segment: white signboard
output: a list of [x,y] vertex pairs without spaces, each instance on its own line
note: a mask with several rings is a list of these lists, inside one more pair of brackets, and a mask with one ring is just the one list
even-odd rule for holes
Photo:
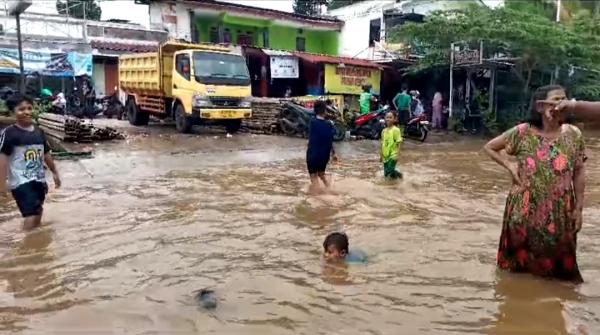
[[270,65],[271,77],[272,79],[293,78],[299,78],[299,62],[297,57],[293,56],[270,56]]

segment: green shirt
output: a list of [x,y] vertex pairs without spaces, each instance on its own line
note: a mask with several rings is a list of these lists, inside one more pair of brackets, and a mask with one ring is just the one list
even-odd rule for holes
[[362,114],[366,114],[370,112],[371,108],[371,106],[372,94],[368,92],[365,92],[361,93],[359,102],[360,106],[360,113]]
[[386,128],[382,131],[381,142],[381,150],[384,163],[391,160],[397,160],[399,151],[399,144],[403,142],[402,134],[399,128],[395,126]]
[[410,95],[406,93],[398,93],[394,99],[393,100],[394,103],[398,110],[409,110],[412,99]]

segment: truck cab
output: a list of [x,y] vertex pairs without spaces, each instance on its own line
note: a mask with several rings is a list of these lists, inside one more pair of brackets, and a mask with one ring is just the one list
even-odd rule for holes
[[250,118],[252,114],[250,98],[251,94],[250,77],[245,60],[241,55],[225,47],[167,42],[162,45],[157,53],[120,56],[120,81],[122,90],[126,93],[126,109],[131,123],[137,125],[147,124],[149,115],[160,117],[173,117],[178,131],[188,133],[194,124],[223,125],[231,133],[239,130],[242,119]]
[[198,120],[202,123],[214,123],[213,120],[221,120],[226,126],[229,132],[234,132],[238,130],[242,119],[251,117],[250,88],[250,76],[243,56],[228,53],[188,50],[184,50],[174,53],[174,72],[172,78],[172,96],[180,102],[179,109],[175,108],[174,115],[178,129],[187,128],[186,123]]

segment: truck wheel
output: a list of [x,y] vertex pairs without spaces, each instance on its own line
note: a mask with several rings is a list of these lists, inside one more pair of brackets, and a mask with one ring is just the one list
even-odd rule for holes
[[192,122],[191,117],[187,116],[182,105],[178,104],[175,111],[175,117],[176,129],[181,133],[190,133],[192,129]]
[[233,134],[239,131],[241,127],[241,120],[228,120],[227,122],[226,120],[225,126],[227,133]]
[[148,124],[149,120],[149,114],[140,111],[135,102],[134,99],[129,99],[127,103],[127,116],[129,121],[131,125],[140,126],[144,126]]

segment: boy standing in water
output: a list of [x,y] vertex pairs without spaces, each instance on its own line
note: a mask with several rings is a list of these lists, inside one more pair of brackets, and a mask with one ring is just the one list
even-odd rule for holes
[[384,177],[393,179],[402,178],[402,174],[396,170],[396,167],[400,145],[403,141],[402,135],[400,129],[395,125],[396,121],[393,112],[388,112],[385,117],[386,127],[382,132],[381,139],[380,159],[384,166]]
[[15,113],[16,123],[4,129],[0,134],[0,197],[7,191],[6,181],[7,177],[12,194],[24,219],[24,229],[31,229],[40,225],[45,197],[48,189],[45,174],[45,164],[53,174],[56,189],[60,187],[61,181],[52,157],[50,153],[50,149],[45,136],[39,128],[34,125],[32,117],[33,103],[31,99],[16,93],[7,102],[8,108]]
[[333,146],[334,128],[333,123],[325,118],[326,114],[326,104],[322,101],[316,101],[314,105],[314,110],[316,117],[312,119],[310,124],[309,139],[306,159],[307,166],[311,181],[311,188],[314,189],[319,185],[319,178],[327,188],[331,185],[325,175],[326,168],[331,156],[335,162],[337,159]]

